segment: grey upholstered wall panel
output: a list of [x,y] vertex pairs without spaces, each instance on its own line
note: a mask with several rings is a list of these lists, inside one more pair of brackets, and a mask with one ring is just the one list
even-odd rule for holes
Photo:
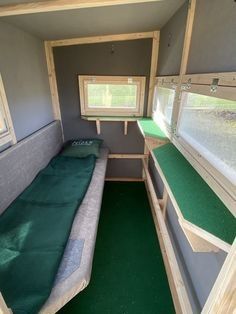
[[61,126],[59,122],[55,121],[47,126],[8,149],[0,154],[0,214],[4,211],[15,198],[31,183],[39,171],[47,165],[51,158],[55,156],[58,153],[62,146],[62,139]]
[[43,42],[29,34],[6,23],[0,21],[0,68],[13,121],[15,129],[17,140],[21,140],[49,123],[53,120],[53,116],[51,100],[44,48]]
[[197,2],[193,32],[189,58],[189,63],[187,71],[189,73],[198,73],[219,72],[236,71],[236,6],[236,2],[232,0],[198,0]]
[[160,47],[158,63],[157,75],[161,76],[168,75],[172,75],[179,74],[182,54],[185,30],[187,18],[188,8],[188,2],[186,1],[182,6],[167,23],[161,30],[160,37]]
[[[179,224],[177,215],[171,202],[169,200],[167,208],[167,220],[168,228],[171,233],[172,241],[176,250],[175,251],[178,256],[178,258],[183,273],[183,277],[187,286],[193,308],[195,313],[200,313],[201,308],[203,307],[220,270],[224,262],[226,255],[222,250],[217,253],[197,253],[192,251],[192,249]],[[150,165],[153,181],[158,191],[159,197],[163,194],[159,191],[163,191],[163,183],[155,168],[154,164],[152,161]]]
[[[80,118],[80,106],[78,80],[77,81],[78,74],[101,75],[117,75],[144,76],[149,77],[152,41],[148,39],[131,41],[82,45],[55,48],[54,53],[61,109],[65,140],[81,137],[98,137],[104,139],[104,145],[108,147],[112,153],[143,153],[143,139],[135,122],[129,123],[128,128],[128,135],[125,136],[123,132],[123,123],[115,122],[101,122],[101,135],[97,136],[96,131],[95,123],[85,121]],[[109,160],[108,169],[109,176],[113,176],[113,174],[119,172],[119,176],[139,176],[141,169],[139,166],[135,169],[129,167],[126,160],[119,162],[120,168],[115,170],[116,163]],[[114,45],[114,54],[111,53],[111,45]],[[146,90],[145,109],[147,104],[147,92]]]

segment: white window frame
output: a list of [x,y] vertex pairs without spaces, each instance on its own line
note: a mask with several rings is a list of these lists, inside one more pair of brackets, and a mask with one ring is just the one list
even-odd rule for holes
[[[236,204],[236,187],[226,176],[215,167],[211,161],[205,158],[199,150],[182,137],[178,132],[181,114],[181,107],[180,112],[175,133],[173,136],[173,142],[186,158],[201,175],[218,195],[235,216],[236,212],[235,206]],[[187,75],[183,76],[179,98],[180,100],[182,96],[182,91],[219,98],[227,99],[236,101],[236,73],[204,74]],[[219,79],[217,86],[211,84],[215,78]]]
[[[179,80],[179,76],[169,76],[167,77],[158,77],[156,80],[154,95],[153,102],[153,108],[155,107],[157,101],[158,93],[158,88],[164,88],[174,90],[176,93]],[[165,116],[159,114],[159,112],[153,109],[152,115],[153,120],[157,123],[159,127],[163,130],[168,137],[171,138],[171,123],[168,123],[167,118],[166,120]],[[174,101],[173,106],[174,108],[175,103]],[[173,111],[172,109],[172,113],[173,115]]]
[[[80,100],[81,116],[108,116],[139,117],[143,117],[145,94],[145,89],[146,77],[140,77],[134,76],[136,77],[126,76],[107,76],[85,75],[79,75],[78,78],[79,84]],[[133,84],[137,86],[137,99],[136,108],[93,108],[89,108],[88,103],[87,90],[87,86],[91,81],[96,83],[128,84]]]
[[2,78],[1,73],[0,76],[0,102],[2,103],[3,107],[3,118],[5,119],[7,126],[7,132],[0,134],[0,147],[1,147],[9,143],[14,144],[17,142],[13,125],[7,99],[6,95]]

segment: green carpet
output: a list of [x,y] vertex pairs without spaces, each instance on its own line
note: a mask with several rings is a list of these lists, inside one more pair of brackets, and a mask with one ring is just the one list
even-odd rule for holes
[[233,215],[222,202],[197,172],[178,150],[173,144],[169,143],[153,150],[155,156],[157,161],[160,166],[178,205],[185,219],[195,225],[205,230],[226,242],[232,245],[236,234],[236,220]]
[[139,127],[141,128],[145,136],[161,139],[159,140],[168,140],[168,138],[165,134],[155,122],[150,118],[143,118],[138,120]]
[[162,258],[150,209],[144,183],[129,183],[107,182],[105,186],[103,201],[97,237],[91,281],[88,287],[64,307],[59,313],[88,314],[168,314],[175,313]]

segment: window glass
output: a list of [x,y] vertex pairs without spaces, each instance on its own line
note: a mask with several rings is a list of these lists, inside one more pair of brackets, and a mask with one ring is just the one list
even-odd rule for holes
[[102,84],[90,83],[87,85],[88,91],[88,107],[91,108],[97,107],[110,108],[135,108],[137,100],[137,86],[130,84],[125,85],[123,84]]
[[185,92],[183,92],[181,98],[182,108],[178,126],[178,134],[194,147],[227,177],[234,181],[236,180],[236,101],[232,101],[208,96]]
[[167,88],[161,87],[157,87],[156,92],[155,102],[155,106],[154,110],[156,113],[156,114],[160,115],[162,119],[164,119],[170,126],[171,122],[171,119],[174,101],[175,95],[175,91],[176,90]]

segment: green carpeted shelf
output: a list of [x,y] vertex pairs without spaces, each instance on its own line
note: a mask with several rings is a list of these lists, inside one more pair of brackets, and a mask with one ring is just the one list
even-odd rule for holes
[[168,140],[167,136],[165,134],[155,122],[150,118],[143,118],[138,120],[138,124],[141,131],[144,136],[145,137],[149,137],[156,138],[162,140]]
[[184,219],[188,222],[197,227],[230,245],[233,243],[236,233],[236,219],[212,190],[197,172],[178,150],[173,144],[169,143],[153,150],[153,156],[156,160],[171,191]]

